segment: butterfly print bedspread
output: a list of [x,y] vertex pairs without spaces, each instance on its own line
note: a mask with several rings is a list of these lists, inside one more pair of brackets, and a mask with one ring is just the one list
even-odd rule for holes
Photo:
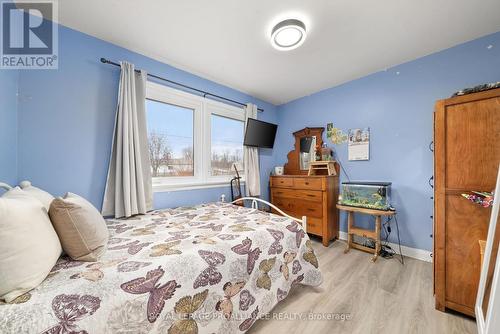
[[267,314],[280,301],[286,298],[291,288],[298,284],[317,286],[322,282],[319,264],[310,240],[299,225],[287,218],[230,204],[212,203],[197,206],[153,211],[149,214],[128,219],[107,220],[111,239],[106,254],[97,262],[81,262],[62,257],[42,284],[9,304],[0,302],[0,333],[7,333],[146,333],[193,334],[200,333],[244,333],[261,317]]

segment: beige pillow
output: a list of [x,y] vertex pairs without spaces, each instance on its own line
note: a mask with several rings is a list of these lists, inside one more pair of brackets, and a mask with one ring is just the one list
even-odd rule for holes
[[0,299],[10,302],[19,296],[38,286],[47,276],[58,259],[62,252],[61,245],[47,214],[41,203],[29,194],[17,187],[5,193],[0,199]]
[[77,195],[71,193],[67,193],[64,198],[55,198],[50,207],[49,214],[53,225],[61,241],[62,246],[65,252],[74,260],[87,261],[96,261],[105,253],[109,235],[105,221],[101,215],[93,205],[83,198]]
[[39,188],[32,186],[30,182],[28,181],[22,181],[20,184],[20,188],[24,191],[28,192],[31,195],[40,201],[48,212],[50,207],[51,202],[54,200],[54,196],[53,196],[49,193]]

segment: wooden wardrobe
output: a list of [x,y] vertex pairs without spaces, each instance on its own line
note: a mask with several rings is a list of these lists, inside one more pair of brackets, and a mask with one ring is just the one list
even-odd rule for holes
[[460,194],[472,191],[492,191],[495,187],[496,177],[500,159],[500,89],[497,89],[441,100],[436,103],[434,117],[434,263],[434,288],[436,309],[443,311],[448,308],[474,317],[474,309],[480,274],[480,253],[479,240],[486,240],[491,209],[486,209],[463,198]]

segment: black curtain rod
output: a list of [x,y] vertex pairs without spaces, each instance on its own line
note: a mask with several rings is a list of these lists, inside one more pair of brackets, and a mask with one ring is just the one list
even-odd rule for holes
[[[148,76],[153,78],[167,82],[171,84],[185,88],[194,91],[203,95],[203,97],[212,97],[217,99],[226,101],[242,106],[246,106],[246,104],[241,102],[237,101],[204,91],[190,86],[185,85],[181,83],[170,80],[153,74],[147,73]],[[105,64],[109,64],[120,67],[120,64],[109,60],[105,58],[101,58],[100,61]],[[258,108],[259,113],[265,110]],[[135,71],[139,73],[141,71],[136,69]]]

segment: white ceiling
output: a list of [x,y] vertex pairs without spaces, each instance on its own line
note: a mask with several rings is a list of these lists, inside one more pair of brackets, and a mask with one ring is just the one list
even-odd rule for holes
[[[369,74],[500,30],[500,0],[494,0],[253,0],[59,0],[59,20],[62,24],[234,88],[277,105]],[[299,49],[282,53],[272,48],[269,42],[271,26],[282,18],[300,18],[307,24],[308,38]]]

